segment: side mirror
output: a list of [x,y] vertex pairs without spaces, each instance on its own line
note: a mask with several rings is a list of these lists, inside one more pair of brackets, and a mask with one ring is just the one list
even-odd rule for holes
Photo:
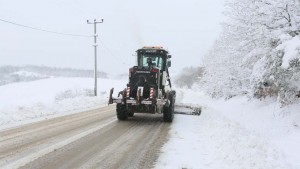
[[171,67],[171,60],[168,60],[167,62],[167,66],[170,67]]
[[168,58],[171,58],[173,56],[169,55],[168,54]]

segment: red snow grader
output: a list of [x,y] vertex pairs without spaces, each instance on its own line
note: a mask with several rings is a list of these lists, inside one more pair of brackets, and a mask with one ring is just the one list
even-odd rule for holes
[[163,120],[166,122],[172,122],[174,115],[174,107],[176,95],[176,92],[172,89],[169,71],[169,69],[171,66],[171,55],[169,55],[167,50],[162,47],[144,47],[136,51],[137,55],[137,65],[130,68],[129,71],[129,81],[126,88],[118,93],[118,97],[112,97],[114,88],[110,90],[109,100],[109,104],[116,103],[116,112],[118,120],[125,120],[134,115],[134,113],[151,113],[153,114],[158,113],[163,115]]

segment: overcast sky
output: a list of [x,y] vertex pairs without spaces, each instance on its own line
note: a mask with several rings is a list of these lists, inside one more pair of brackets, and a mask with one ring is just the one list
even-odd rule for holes
[[[143,46],[163,46],[168,49],[172,57],[172,67],[171,72],[176,73],[183,68],[189,66],[198,66],[201,62],[201,58],[209,49],[222,30],[220,24],[223,20],[223,0],[187,0],[183,1],[165,0],[154,0],[150,1],[134,0],[112,0],[108,1],[100,0],[30,0],[23,1],[17,0],[0,0],[0,19],[42,29],[58,32],[74,34],[93,35],[93,26],[86,23],[87,19],[91,20],[95,19],[99,20],[104,19],[104,23],[97,25],[98,37],[98,69],[106,72],[115,74],[120,73],[127,73],[129,66],[135,65],[135,58],[133,55],[137,49]],[[29,29],[10,24],[0,21],[0,65],[22,65],[27,64],[90,69],[93,69],[93,37],[78,37],[58,35]]]

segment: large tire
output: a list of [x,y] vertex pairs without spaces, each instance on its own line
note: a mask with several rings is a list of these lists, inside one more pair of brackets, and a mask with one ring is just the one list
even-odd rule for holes
[[164,122],[172,122],[174,117],[174,107],[172,103],[169,107],[164,107],[163,118]]
[[171,91],[169,96],[170,102],[170,103],[169,107],[164,107],[163,112],[163,118],[164,122],[172,122],[174,117],[174,108],[176,96],[176,91]]
[[173,96],[172,95],[170,100],[171,100],[169,107],[164,107],[163,114],[163,118],[164,122],[172,122],[174,117],[174,103],[175,101]]
[[116,105],[116,111],[118,120],[122,120],[120,121],[127,120],[128,118],[128,113],[126,107],[126,105],[123,105],[119,103]]

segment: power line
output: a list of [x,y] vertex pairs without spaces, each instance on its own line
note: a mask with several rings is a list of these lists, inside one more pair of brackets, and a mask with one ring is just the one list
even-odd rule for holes
[[2,19],[0,19],[0,21],[11,24],[18,26],[27,28],[40,31],[49,33],[62,35],[67,36],[83,37],[92,37],[94,36],[88,35],[73,34],[65,33],[58,32],[42,29],[38,28],[25,25],[9,21]]
[[[93,35],[88,35],[72,34],[59,32],[47,30],[34,27],[21,24],[5,20],[0,18],[0,21],[14,25],[26,28],[35,30],[49,33],[62,35],[67,36],[84,37],[93,37]],[[101,39],[100,42],[103,46],[113,58],[117,60],[120,64],[125,65],[130,65],[126,63],[121,61],[121,59],[117,57],[116,56],[104,43]]]
[[[114,54],[104,43],[100,38],[99,40],[100,42],[109,54],[121,65],[123,65],[132,66],[127,63],[122,61],[121,60],[121,59]],[[81,9],[83,7],[79,5],[81,4],[78,4],[78,1],[76,0],[73,1],[75,2],[70,4],[74,7],[73,9],[75,9],[76,8],[79,12],[80,14],[85,13],[87,15],[91,14],[97,16],[95,15],[98,15],[93,12],[89,10],[85,10]],[[62,2],[64,1],[60,1],[58,2]],[[70,5],[69,3],[68,5]],[[76,4],[78,5],[75,5]]]
[[119,63],[124,65],[128,65],[130,64],[125,64],[127,63],[121,61],[118,57],[117,58],[115,54],[114,56],[114,53],[106,46],[102,40],[99,40],[100,42],[103,46],[109,53],[110,55],[114,57],[118,62],[119,60]]

